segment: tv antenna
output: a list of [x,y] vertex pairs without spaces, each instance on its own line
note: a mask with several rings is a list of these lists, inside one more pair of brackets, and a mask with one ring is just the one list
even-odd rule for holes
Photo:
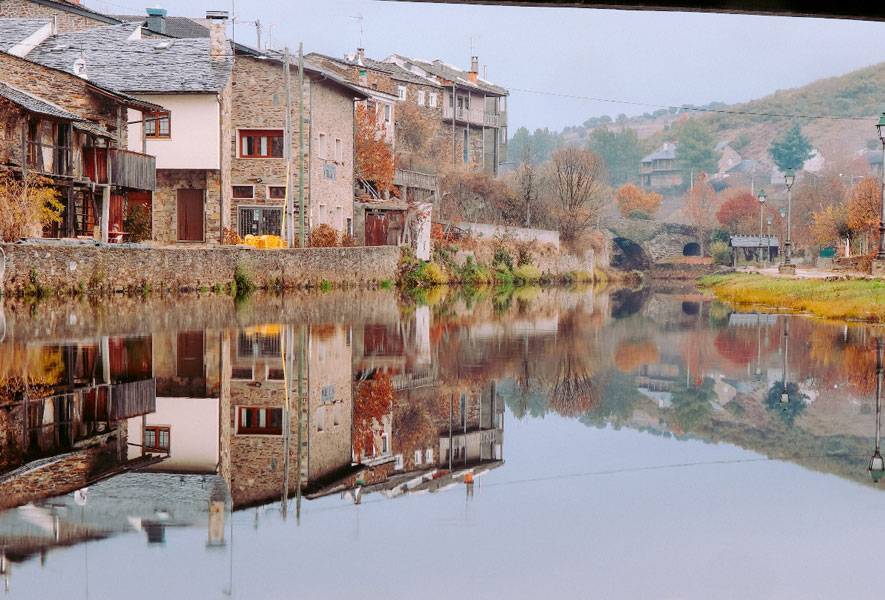
[[349,18],[353,19],[359,22],[359,48],[364,48],[363,44],[363,40],[364,30],[363,25],[364,17],[360,12],[355,15],[351,15]]

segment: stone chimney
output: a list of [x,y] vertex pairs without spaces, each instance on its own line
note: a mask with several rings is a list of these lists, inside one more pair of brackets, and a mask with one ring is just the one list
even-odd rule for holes
[[222,57],[230,54],[231,50],[227,41],[226,34],[226,26],[228,18],[228,11],[206,11],[206,19],[209,23],[210,41],[210,55],[213,57]]
[[478,56],[472,56],[470,70],[468,76],[468,80],[475,83],[478,79],[479,65]]
[[364,48],[358,48],[357,51],[357,63],[360,65],[364,65],[365,53],[365,52]]
[[167,12],[165,9],[156,7],[146,9],[147,19],[147,29],[155,33],[164,34],[166,33],[166,16]]

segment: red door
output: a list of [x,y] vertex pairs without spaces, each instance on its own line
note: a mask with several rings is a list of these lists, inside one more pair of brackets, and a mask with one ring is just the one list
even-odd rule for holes
[[388,220],[385,214],[367,213],[365,217],[365,242],[366,246],[380,246],[387,245]]
[[178,189],[177,194],[177,228],[179,241],[204,241],[204,211],[203,207],[204,189]]

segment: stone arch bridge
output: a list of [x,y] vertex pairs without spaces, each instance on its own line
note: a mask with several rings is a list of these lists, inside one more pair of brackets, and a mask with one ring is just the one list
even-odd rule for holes
[[636,219],[620,219],[609,224],[608,228],[612,236],[612,244],[611,267],[629,270],[645,270],[656,264],[666,263],[687,256],[701,256],[701,240],[695,227],[688,225]]

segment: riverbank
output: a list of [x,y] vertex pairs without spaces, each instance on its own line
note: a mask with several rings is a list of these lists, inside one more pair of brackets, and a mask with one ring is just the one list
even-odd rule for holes
[[0,282],[4,296],[46,296],[127,294],[141,295],[185,292],[189,291],[240,292],[252,289],[290,289],[348,287],[371,287],[393,283],[397,277],[401,249],[394,246],[317,248],[266,250],[237,246],[157,248],[143,246],[98,246],[93,243],[86,244],[42,242],[21,244],[0,244],[0,263],[5,253],[5,275]]
[[755,274],[735,273],[702,277],[699,281],[700,286],[713,292],[719,299],[741,306],[761,306],[773,309],[783,309],[798,312],[805,312],[830,319],[860,320],[880,323],[885,321],[885,281],[872,279],[843,279],[837,280],[781,278]]

